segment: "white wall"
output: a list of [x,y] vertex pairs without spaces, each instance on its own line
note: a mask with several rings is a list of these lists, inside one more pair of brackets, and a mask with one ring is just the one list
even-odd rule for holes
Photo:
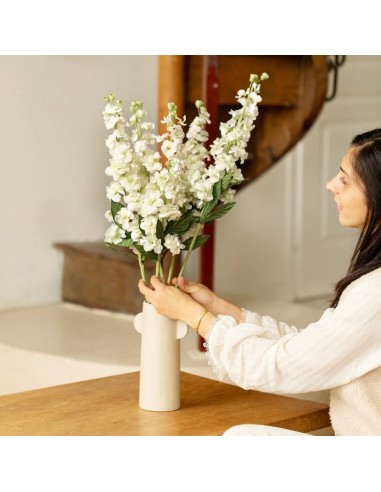
[[289,159],[285,157],[251,184],[247,186],[236,195],[236,205],[229,213],[216,224],[216,245],[215,290],[228,297],[240,298],[247,297],[260,297],[278,298],[288,300],[292,300],[291,267],[292,213],[291,192],[292,188]]
[[127,104],[132,99],[142,99],[150,116],[156,122],[157,108],[157,56],[0,56],[0,133],[1,137],[0,154],[1,185],[0,202],[0,308],[5,308],[54,302],[60,299],[62,264],[62,253],[53,248],[53,242],[64,242],[101,240],[108,223],[103,216],[108,206],[104,188],[110,179],[103,173],[109,157],[104,142],[107,132],[103,124],[102,111],[104,107],[103,96],[113,92]]

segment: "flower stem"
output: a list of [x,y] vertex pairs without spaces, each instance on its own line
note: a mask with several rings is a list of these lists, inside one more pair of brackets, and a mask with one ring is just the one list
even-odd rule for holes
[[[182,275],[184,271],[196,241],[198,235],[202,226],[202,224],[198,223],[196,229],[195,233],[193,237],[188,251],[185,259],[182,265],[179,273],[178,278]],[[175,287],[178,287],[178,279],[176,285]]]
[[140,123],[138,120],[136,123],[136,127],[139,141],[140,140],[142,140],[142,136]]
[[167,283],[169,285],[171,285],[172,278],[173,272],[175,261],[175,255],[172,255],[170,265],[168,274]]
[[156,277],[160,277],[160,266],[161,256],[162,255],[158,254],[156,262],[156,268],[155,273]]
[[142,258],[140,253],[138,253],[138,258],[141,275],[142,280],[143,278],[144,283],[146,283],[145,273],[144,266],[144,261],[142,261]]

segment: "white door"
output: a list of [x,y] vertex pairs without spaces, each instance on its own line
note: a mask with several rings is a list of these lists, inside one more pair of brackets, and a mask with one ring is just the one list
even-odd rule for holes
[[327,102],[311,130],[293,152],[294,197],[293,195],[294,238],[292,247],[294,288],[295,297],[300,300],[332,294],[334,284],[345,274],[358,237],[358,230],[341,227],[339,223],[333,195],[325,189],[326,182],[338,172],[342,157],[348,148],[353,135],[381,125],[381,56],[349,56],[339,72],[338,95],[332,102]]

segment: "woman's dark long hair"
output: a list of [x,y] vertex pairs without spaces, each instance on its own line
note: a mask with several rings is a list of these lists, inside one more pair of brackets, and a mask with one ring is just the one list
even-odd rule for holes
[[352,155],[352,165],[355,175],[360,182],[364,190],[367,208],[367,211],[364,228],[362,230],[354,251],[347,274],[335,285],[335,296],[331,303],[330,307],[336,307],[343,292],[348,285],[363,275],[372,271],[381,266],[381,129],[376,129],[360,134],[354,137],[351,143]]

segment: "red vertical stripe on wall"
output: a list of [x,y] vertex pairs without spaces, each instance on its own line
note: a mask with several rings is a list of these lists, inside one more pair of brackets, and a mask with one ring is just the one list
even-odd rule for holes
[[[218,113],[218,91],[219,85],[218,62],[218,55],[205,55],[203,62],[203,100],[207,109],[210,114],[211,123],[207,128],[209,135],[208,146],[213,142],[218,135],[219,124]],[[204,224],[203,233],[210,235],[209,240],[201,247],[200,256],[200,282],[213,290],[214,286],[214,240],[215,222]],[[203,346],[203,338],[199,336],[199,348],[201,351],[205,350]]]

